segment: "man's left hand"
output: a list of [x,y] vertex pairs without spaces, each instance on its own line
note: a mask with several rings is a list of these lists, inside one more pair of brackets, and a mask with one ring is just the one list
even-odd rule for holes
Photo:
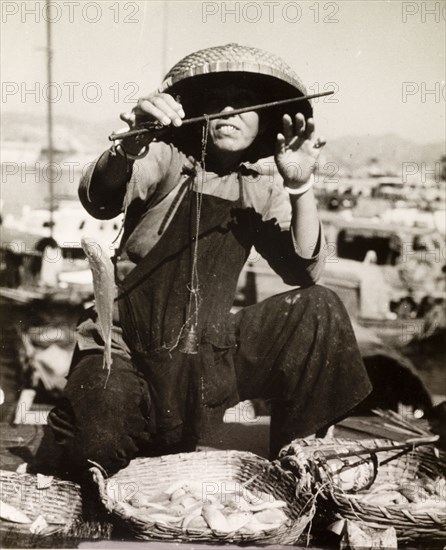
[[314,132],[315,128],[313,118],[306,120],[302,114],[298,113],[295,117],[295,121],[294,126],[291,116],[287,115],[283,115],[283,133],[278,133],[277,138],[275,156],[276,164],[280,173],[284,180],[284,185],[293,189],[297,189],[308,181],[315,168],[315,165],[320,154],[320,149],[326,142],[321,137],[314,141]]

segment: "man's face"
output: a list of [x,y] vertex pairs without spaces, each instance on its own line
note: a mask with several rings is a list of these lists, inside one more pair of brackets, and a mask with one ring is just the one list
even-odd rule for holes
[[[253,111],[245,113],[212,120],[209,125],[209,133],[214,151],[231,152],[242,152],[252,144],[259,132],[259,115]],[[241,88],[234,85],[228,85],[207,92],[204,101],[204,112],[210,114],[222,111],[229,113],[233,110],[255,104],[259,102],[257,96],[253,91]]]

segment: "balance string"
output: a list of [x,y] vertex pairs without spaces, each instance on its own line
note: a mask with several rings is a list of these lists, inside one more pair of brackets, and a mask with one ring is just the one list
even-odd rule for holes
[[196,209],[195,226],[193,233],[193,241],[190,282],[187,286],[189,296],[186,319],[181,328],[175,343],[170,347],[170,351],[177,347],[182,340],[183,344],[182,353],[197,353],[197,342],[194,338],[193,333],[197,336],[198,316],[200,305],[200,294],[198,264],[198,245],[204,185],[206,176],[205,158],[209,132],[209,119],[206,117],[206,123],[202,128],[201,151],[201,163],[202,171],[199,184],[196,176],[193,181],[196,193],[196,200],[195,205]]
[[200,304],[198,264],[198,247],[201,215],[203,196],[203,192],[206,174],[206,168],[205,161],[209,130],[209,119],[206,117],[206,123],[202,128],[201,151],[201,167],[202,169],[200,181],[196,186],[196,209],[195,230],[191,274],[190,289],[190,314],[192,322],[191,324],[196,327],[198,323],[198,312]]

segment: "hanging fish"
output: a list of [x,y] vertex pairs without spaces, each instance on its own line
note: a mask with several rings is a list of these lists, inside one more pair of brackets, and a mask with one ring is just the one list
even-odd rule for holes
[[81,245],[86,255],[93,277],[93,286],[95,298],[95,306],[98,316],[99,324],[104,342],[104,360],[103,367],[108,369],[107,378],[105,384],[106,386],[109,377],[112,363],[111,352],[111,333],[113,318],[113,306],[115,294],[114,269],[112,262],[99,243],[90,238],[81,238]]

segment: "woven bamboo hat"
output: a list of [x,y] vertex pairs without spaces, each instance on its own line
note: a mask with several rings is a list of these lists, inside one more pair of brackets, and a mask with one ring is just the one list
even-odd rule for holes
[[[307,95],[306,89],[299,77],[287,63],[276,55],[257,48],[232,43],[227,45],[208,48],[190,54],[175,64],[167,74],[158,91],[165,92],[179,97],[187,117],[203,114],[202,101],[203,95],[207,90],[230,83],[254,89],[260,96],[260,102],[272,101]],[[267,131],[263,137],[263,154],[273,154],[276,134],[281,130],[281,119],[284,112],[293,116],[299,111],[307,118],[312,116],[312,107],[309,99],[301,102],[267,110],[270,121]]]

